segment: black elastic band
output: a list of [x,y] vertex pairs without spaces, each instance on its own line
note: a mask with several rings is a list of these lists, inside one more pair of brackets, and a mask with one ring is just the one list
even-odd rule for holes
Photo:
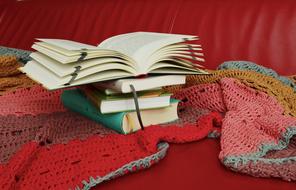
[[[81,66],[77,66],[73,68],[75,68],[75,70],[71,75],[72,77],[68,83],[64,84],[66,86],[70,85],[75,79],[78,75],[79,70],[80,72]],[[87,55],[87,52],[81,52],[81,56],[78,58],[77,62],[83,61]],[[81,50],[86,50],[84,49],[83,49]]]
[[144,126],[142,121],[139,107],[138,98],[136,91],[133,85],[131,83],[130,87],[132,91],[135,105],[136,110],[137,114],[137,117],[142,130],[144,130]]
[[71,84],[75,79],[78,75],[79,70],[80,72],[81,66],[77,66],[73,68],[75,68],[75,71],[70,75],[72,76],[69,82],[63,85],[67,86]]
[[87,52],[81,52],[81,55],[77,61],[80,62],[78,61],[83,61],[87,55]]
[[[187,44],[186,44],[188,47],[190,51],[191,49],[190,53],[193,60],[197,61],[197,57],[196,59],[194,52],[192,51],[194,51],[191,45]],[[188,38],[184,38],[182,39],[186,42],[190,40]]]

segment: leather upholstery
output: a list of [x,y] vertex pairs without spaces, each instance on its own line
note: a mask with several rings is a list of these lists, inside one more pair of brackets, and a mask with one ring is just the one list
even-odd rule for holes
[[[35,38],[65,38],[92,44],[96,44],[106,38],[121,33],[136,31],[150,31],[191,34],[200,35],[207,61],[204,65],[208,68],[216,68],[221,62],[229,60],[249,60],[272,68],[285,75],[296,74],[296,0],[290,0],[194,0],[50,0],[1,0],[0,5],[0,45],[18,48],[29,49]],[[219,143],[212,140],[204,140],[204,141],[182,145],[172,145],[166,158],[150,169],[123,177],[101,185],[97,188],[110,189],[153,189],[199,189],[294,189],[296,185],[273,179],[259,179],[234,173],[227,170],[220,165],[217,157],[219,152]]]
[[122,1],[118,0],[27,0],[20,1],[5,0],[0,9],[1,18],[0,29],[0,45],[29,49],[34,39],[39,37],[58,38],[66,38],[87,43],[95,44],[110,36],[122,33],[141,30],[150,31],[194,34],[200,36],[207,60],[205,65],[209,68],[214,68],[223,61],[230,60],[249,60],[272,68],[283,74],[292,74],[296,72],[296,53],[292,52],[296,50],[296,8],[294,0],[250,0],[246,1],[230,0],[129,0]]

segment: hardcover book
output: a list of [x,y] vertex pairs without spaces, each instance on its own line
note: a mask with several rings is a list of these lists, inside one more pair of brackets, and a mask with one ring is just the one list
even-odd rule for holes
[[[90,102],[82,91],[78,89],[72,90],[65,90],[61,97],[64,106],[71,110],[79,113],[111,129],[115,130],[120,133],[124,134],[128,134],[136,131],[142,128],[141,127],[138,121],[136,112],[122,112],[106,114],[103,114]],[[171,99],[171,104],[167,107],[157,109],[143,110],[140,111],[142,117],[143,125],[146,127],[153,125],[170,122],[174,121],[178,119],[177,110],[178,100]]]
[[176,85],[185,84],[186,80],[186,76],[184,75],[162,75],[160,76],[153,76],[138,78],[131,78],[114,80],[102,82],[95,83],[92,85],[98,89],[104,89],[104,90],[106,94],[123,93],[131,93],[132,91],[129,85],[133,85],[136,91],[141,91],[145,90],[158,89],[164,86]]
[[[98,108],[102,114],[120,112],[127,111],[134,111],[136,110],[134,102],[134,98],[131,93],[127,94],[121,94],[107,95],[91,86],[86,86],[88,87],[81,88],[89,100]],[[137,93],[138,97],[139,109],[143,110],[148,109],[153,109],[170,106],[170,98],[171,94],[164,92],[161,90],[155,90],[153,91],[142,91]]]

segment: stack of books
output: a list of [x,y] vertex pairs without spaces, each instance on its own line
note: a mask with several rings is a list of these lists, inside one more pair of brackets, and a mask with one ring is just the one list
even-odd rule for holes
[[[134,132],[142,128],[137,113],[133,93],[123,93],[124,89],[128,89],[129,85],[133,85],[137,90],[137,98],[142,124],[146,127],[152,125],[160,124],[174,121],[178,119],[177,110],[178,100],[171,98],[171,94],[164,91],[161,87],[167,84],[172,84],[172,85],[185,83],[185,76],[179,75],[169,75],[165,76],[156,76],[139,79],[122,79],[113,81],[106,83],[97,83],[93,85],[87,85],[82,87],[78,90],[66,90],[62,95],[62,101],[66,107],[98,122],[109,128],[113,129],[120,133],[127,134]],[[154,88],[149,88],[152,83]]]
[[32,48],[37,50],[30,55],[32,59],[23,67],[20,70],[49,90],[52,90],[76,86],[80,89],[65,90],[62,96],[62,100],[65,106],[123,134],[127,134],[138,130],[142,127],[140,119],[145,126],[169,122],[178,119],[177,112],[177,108],[178,100],[172,99],[170,94],[163,91],[161,87],[171,85],[185,84],[185,75],[190,74],[207,74],[197,62],[204,62],[202,50],[200,45],[193,43],[194,41],[198,40],[198,36],[145,32],[136,32],[114,36],[105,40],[97,46],[90,45],[68,40],[56,39],[39,39],[33,44]]

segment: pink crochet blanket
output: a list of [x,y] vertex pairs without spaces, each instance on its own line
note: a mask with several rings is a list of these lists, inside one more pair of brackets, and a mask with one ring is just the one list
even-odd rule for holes
[[260,91],[250,88],[237,79],[231,78],[221,78],[218,83],[208,83],[191,86],[183,89],[174,94],[174,97],[183,100],[178,109],[180,119],[176,122],[158,126],[151,126],[142,131],[129,135],[121,135],[64,108],[60,100],[61,91],[48,92],[39,86],[7,93],[0,97],[0,146],[0,189],[88,189],[102,182],[136,170],[146,168],[156,163],[165,156],[169,143],[182,143],[199,140],[211,136],[220,136],[221,150],[219,158],[225,166],[235,171],[245,173],[259,177],[279,177],[285,180],[296,180],[296,118],[285,114],[284,109],[276,98]]

